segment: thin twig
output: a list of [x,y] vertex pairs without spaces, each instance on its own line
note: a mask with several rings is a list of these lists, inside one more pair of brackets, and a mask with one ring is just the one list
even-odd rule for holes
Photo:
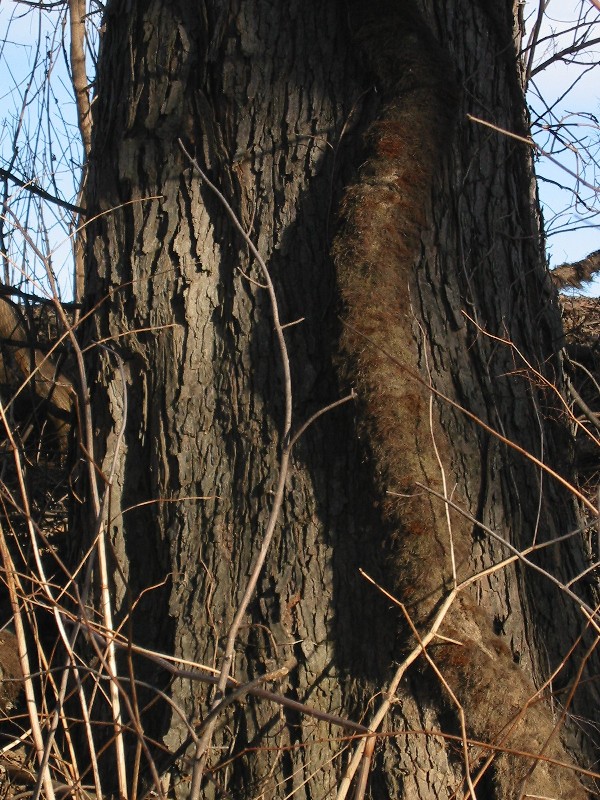
[[[283,373],[285,410],[281,436],[282,450],[279,466],[279,475],[271,509],[262,542],[244,593],[230,627],[228,634],[221,666],[217,695],[212,708],[217,706],[224,692],[232,666],[236,638],[259,579],[276,527],[283,501],[290,459],[289,439],[292,421],[292,389],[290,364],[285,337],[279,316],[278,301],[270,274],[265,262],[249,236],[244,229],[224,195],[208,178],[196,160],[188,152],[179,138],[180,148],[208,187],[219,199],[235,228],[240,234],[259,265],[269,296],[274,326],[279,346],[280,362]],[[216,722],[214,718],[206,729],[196,750],[190,793],[190,800],[199,800],[201,782],[206,760],[211,744]]]
[[[416,485],[447,504],[484,532],[507,548],[513,555],[517,559],[546,578],[556,586],[566,595],[575,602],[578,607],[584,610],[592,617],[598,613],[593,609],[566,584],[539,565],[527,558],[528,553],[538,549],[541,545],[536,545],[531,548],[520,550],[491,528],[456,503],[430,487],[417,483]],[[556,540],[550,543],[554,544]]]
[[472,412],[427,382],[417,373],[401,362],[383,347],[377,344],[368,336],[345,321],[344,325],[385,355],[393,364],[414,380],[424,386],[440,399],[464,415],[494,437],[543,470],[582,502],[595,518],[600,516],[600,510],[580,491],[571,483],[550,467],[528,451],[493,428]]
[[582,185],[591,190],[596,194],[600,193],[600,187],[596,186],[585,181],[581,176],[570,169],[537,144],[531,137],[525,137],[498,126],[488,121],[467,113],[467,119],[489,128],[508,137],[527,145],[546,158],[562,170],[574,178]]
[[[244,593],[230,627],[221,664],[217,695],[210,711],[217,707],[225,690],[232,666],[235,643],[239,629],[255,591],[277,524],[283,502],[292,449],[299,436],[291,436],[293,400],[290,361],[283,327],[280,319],[277,295],[267,265],[222,192],[211,182],[196,160],[190,155],[180,138],[179,146],[202,180],[217,197],[235,228],[241,236],[259,265],[269,296],[274,327],[279,347],[279,360],[283,374],[285,411],[281,434],[282,451],[279,462],[279,475],[271,509],[262,542]],[[195,754],[189,800],[199,800],[201,782],[216,723],[216,716],[206,728]],[[323,412],[317,412],[309,422],[317,418]],[[306,431],[307,424],[301,427],[300,432]],[[331,405],[336,406],[350,397]]]
[[[240,687],[246,687],[248,694],[268,701],[318,720],[326,722],[360,734],[370,734],[369,728],[361,724],[340,716],[319,710],[300,702],[271,691],[253,685],[241,684],[229,676],[226,688],[236,690]],[[133,652],[144,656],[177,678],[203,682],[215,685],[219,684],[220,676],[219,671],[165,654],[149,650],[114,637],[113,642],[117,648],[125,650],[130,646]],[[108,634],[94,625],[90,630],[90,635],[105,642]],[[178,666],[181,662],[194,667],[194,669],[184,669]],[[270,674],[277,676],[277,672]],[[263,681],[265,676],[260,676]]]
[[85,216],[87,213],[86,209],[70,203],[52,195],[31,181],[24,181],[5,169],[0,168],[0,179],[9,180],[19,186],[49,202],[53,203],[67,210],[80,215]]

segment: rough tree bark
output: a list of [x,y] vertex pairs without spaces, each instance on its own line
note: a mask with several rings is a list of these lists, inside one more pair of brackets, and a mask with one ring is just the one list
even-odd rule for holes
[[[116,463],[108,513],[115,560],[117,619],[127,614],[134,597],[131,632],[136,643],[216,667],[263,533],[278,472],[284,393],[269,301],[247,247],[178,145],[179,137],[224,194],[270,267],[286,328],[294,390],[294,427],[356,385],[359,401],[320,418],[296,446],[277,534],[237,643],[234,676],[244,681],[292,662],[293,668],[277,690],[321,710],[365,720],[411,641],[403,615],[357,572],[361,568],[402,599],[423,632],[453,582],[445,505],[416,484],[442,489],[434,437],[452,499],[519,549],[569,531],[579,524],[574,499],[548,475],[449,404],[435,398],[430,422],[428,383],[537,458],[567,473],[569,439],[556,396],[529,375],[517,351],[487,334],[511,341],[538,371],[561,387],[560,320],[546,272],[529,153],[525,145],[467,119],[467,112],[520,135],[528,131],[517,57],[519,32],[510,1],[493,6],[457,0],[419,2],[320,2],[108,0],[99,65],[86,208],[98,216],[88,227],[86,304],[96,306],[86,336],[110,343],[89,353],[96,456],[105,476]],[[439,640],[430,651],[465,709],[467,733],[477,740],[527,752],[540,752],[554,722],[547,697],[534,703],[510,734],[505,728],[565,655],[584,625],[576,606],[539,575],[515,564],[480,581],[456,602],[443,632],[462,645]],[[219,785],[236,797],[330,797],[344,769],[342,730],[267,702],[247,699],[224,713],[209,761],[214,776],[203,796],[219,796]],[[408,672],[384,728],[399,734],[381,739],[368,784],[373,798],[438,798],[466,791],[462,748],[439,733],[460,734],[456,708],[423,658]],[[527,776],[532,760],[498,754],[479,783],[481,797],[587,796],[572,771],[540,764]],[[504,559],[509,551],[460,514],[451,512],[459,580]],[[144,717],[147,733],[175,752],[187,734],[169,707],[157,704]],[[578,537],[534,557],[567,581],[586,565]],[[203,719],[211,699],[205,686],[178,678],[168,690],[190,719]],[[568,689],[582,657],[579,647],[552,685]],[[137,674],[165,689],[169,677],[142,660]],[[187,797],[186,761],[173,770],[173,792]],[[545,754],[562,762],[573,758],[555,736]],[[581,732],[569,731],[570,745],[585,760],[588,746]],[[593,707],[590,684],[576,695],[575,711]],[[473,775],[490,753],[472,750]]]

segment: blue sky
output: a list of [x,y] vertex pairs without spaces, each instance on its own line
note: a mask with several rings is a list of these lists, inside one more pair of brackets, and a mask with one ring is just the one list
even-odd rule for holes
[[[0,165],[21,177],[34,178],[41,188],[70,202],[75,202],[81,156],[74,101],[72,97],[62,42],[64,11],[55,9],[43,13],[8,0],[0,0]],[[72,297],[72,261],[69,232],[72,215],[51,203],[41,202],[24,189],[11,184],[10,193],[18,202],[11,205],[39,250],[46,255],[51,254],[50,263],[60,285],[64,300]],[[43,265],[31,247],[26,246],[18,230],[11,231],[12,220],[7,220],[7,243],[10,247],[13,277],[11,282],[29,290],[39,291],[40,286],[27,285],[27,278],[37,278],[42,286],[46,285]],[[18,153],[12,162],[15,137],[18,141]],[[40,209],[43,214],[43,225],[38,224]]]
[[[535,139],[542,148],[553,153],[559,162],[597,188],[600,183],[600,126],[598,122],[600,118],[600,48],[598,44],[586,58],[575,57],[574,63],[555,62],[533,78],[528,97],[532,112],[532,121],[536,123],[537,115],[545,111],[544,117],[533,129]],[[540,156],[537,160],[536,168],[546,227],[548,251],[551,266],[581,259],[591,252],[600,249],[600,196],[598,192],[582,184],[547,158]],[[573,21],[582,18],[595,24],[589,32],[594,39],[600,37],[600,13],[586,0],[553,0],[548,4],[535,59],[541,64],[555,52],[569,46],[574,38]],[[541,127],[544,123],[554,125],[560,123],[570,138],[569,147],[562,146],[554,135]],[[530,31],[539,3],[529,0],[524,8]],[[542,38],[551,36],[553,40],[544,42]]]
[[[75,201],[77,168],[80,158],[74,106],[61,45],[63,10],[40,12],[8,0],[0,0],[0,39],[6,40],[0,47],[0,165],[6,167],[12,152],[13,133],[21,117],[20,152],[12,170],[35,178],[51,193],[59,192],[65,200]],[[536,141],[573,172],[582,175],[592,187],[600,184],[600,171],[593,160],[600,160],[600,71],[578,63],[552,65],[533,79],[529,96]],[[546,226],[549,258],[552,266],[582,258],[591,251],[600,249],[600,195],[541,155],[537,160],[540,193]],[[71,258],[68,237],[69,214],[49,204],[44,204],[45,223],[49,230],[49,241],[35,225],[36,201],[14,186],[13,193],[22,197],[19,214],[27,223],[38,248],[53,251],[52,266],[58,277],[65,299],[70,295]],[[540,37],[553,36],[552,41],[541,42],[536,52],[536,63],[544,62],[554,51],[568,46],[573,40],[573,21],[581,18],[599,21],[600,16],[588,0],[550,0]],[[40,274],[40,264],[19,242],[15,232],[13,240],[16,279],[23,272]],[[567,147],[558,144],[558,138],[542,126],[561,124],[570,137]],[[539,4],[537,0],[528,0],[524,8],[530,30]],[[539,121],[538,116],[544,108],[540,95],[551,110]],[[37,67],[34,82],[27,84],[34,63]],[[600,22],[597,22],[593,36],[600,37]],[[600,47],[597,47],[593,61],[600,62]],[[49,90],[45,80],[47,72],[51,77]],[[22,103],[25,98],[28,104],[23,114]],[[600,283],[594,291],[600,293]]]

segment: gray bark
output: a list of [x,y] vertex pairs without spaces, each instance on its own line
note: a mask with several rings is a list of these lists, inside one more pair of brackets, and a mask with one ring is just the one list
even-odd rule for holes
[[[263,534],[277,476],[283,408],[282,380],[268,298],[247,247],[177,144],[179,136],[226,196],[270,268],[284,322],[302,321],[286,330],[294,388],[294,428],[346,391],[345,381],[358,381],[338,344],[340,300],[330,252],[339,200],[369,153],[361,135],[382,112],[382,88],[357,39],[346,4],[307,2],[139,2],[109,1],[100,60],[86,208],[98,218],[88,227],[87,304],[100,304],[87,329],[88,341],[109,339],[109,351],[96,348],[88,357],[98,461],[105,475],[116,461],[109,511],[118,620],[133,611],[130,631],[135,643],[216,667]],[[458,104],[447,148],[411,224],[420,241],[399,313],[411,320],[400,329],[423,377],[427,352],[433,385],[522,447],[556,466],[569,441],[554,398],[522,375],[513,350],[478,331],[463,310],[487,332],[513,341],[533,365],[561,385],[560,322],[546,277],[528,153],[522,145],[465,119],[466,111],[522,134],[526,124],[507,4],[489,17],[479,5],[456,0],[420,6],[433,40],[443,41]],[[401,613],[358,574],[360,567],[393,592],[407,589],[401,569],[418,576],[439,566],[425,562],[412,569],[381,492],[401,488],[391,473],[386,487],[377,475],[377,455],[360,420],[366,397],[355,407],[338,409],[315,423],[297,444],[277,532],[254,600],[238,637],[234,675],[249,680],[292,659],[296,665],[277,690],[316,708],[359,720],[370,715],[369,700],[384,689],[409,640]],[[215,782],[205,784],[205,797],[218,796],[219,785],[236,797],[330,797],[344,769],[342,730],[264,701],[250,698],[225,712],[210,759]],[[578,522],[574,501],[531,464],[444,403],[436,403],[435,423],[452,445],[443,454],[456,501],[519,547],[571,530]],[[423,731],[458,732],[455,709],[423,664],[409,673],[384,728],[399,733],[378,745],[370,779],[371,797],[448,798],[461,787],[464,770],[459,748]],[[540,681],[560,660],[583,625],[576,609],[537,576],[514,566],[479,583],[464,605],[519,667]],[[143,717],[147,733],[174,752],[186,738],[185,726],[169,708],[158,702]],[[502,559],[507,551],[456,516],[458,526],[471,531],[460,568],[469,573]],[[201,684],[178,678],[168,689],[189,720],[202,720],[210,704],[210,690]],[[543,563],[569,577],[584,565],[576,541],[549,550]],[[169,676],[144,659],[136,663],[137,675],[166,689]],[[186,797],[189,766],[181,760],[173,774],[173,793]],[[414,424],[426,441],[428,419],[416,403]],[[492,766],[480,794],[494,797]],[[391,365],[372,382],[394,380]],[[486,726],[491,741],[497,733],[492,720]]]

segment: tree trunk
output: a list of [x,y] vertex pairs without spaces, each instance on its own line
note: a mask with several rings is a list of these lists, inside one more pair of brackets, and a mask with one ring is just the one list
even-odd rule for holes
[[[88,325],[88,341],[109,341],[88,357],[97,462],[106,477],[114,466],[108,509],[117,623],[131,613],[130,634],[136,644],[217,668],[268,521],[283,447],[284,385],[271,308],[256,262],[222,205],[179,146],[179,138],[224,195],[269,267],[285,328],[293,385],[293,429],[356,386],[358,399],[319,418],[296,444],[275,537],[236,643],[233,675],[242,682],[290,666],[276,691],[320,710],[367,723],[413,638],[401,611],[359,574],[359,567],[402,601],[423,636],[453,584],[510,556],[509,549],[455,510],[450,512],[423,484],[446,495],[518,550],[549,540],[578,526],[575,501],[554,479],[506,442],[567,473],[569,436],[559,399],[531,369],[561,388],[561,325],[544,263],[529,149],[524,144],[467,118],[468,113],[523,136],[528,131],[517,57],[518,31],[509,2],[492,9],[462,0],[438,2],[318,2],[109,0],[99,63],[87,210],[98,215],[88,229],[87,306],[99,304]],[[458,713],[449,688],[465,710],[467,735],[493,749],[471,748],[469,770],[474,777],[495,754],[478,785],[481,797],[518,797],[521,793],[574,798],[587,796],[572,770],[532,761],[502,751],[541,752],[554,724],[547,692],[517,717],[586,626],[577,606],[543,576],[515,562],[461,591],[441,630],[428,652],[448,682],[446,689],[422,656],[407,674],[387,718],[370,773],[372,798],[438,798],[466,792],[465,764]],[[346,767],[346,730],[265,700],[247,697],[221,714],[203,796],[331,797]],[[136,675],[168,691],[187,719],[198,724],[210,708],[212,689],[184,676],[174,681],[152,661],[139,659]],[[182,719],[161,700],[142,717],[146,733],[174,753],[189,737]],[[577,536],[530,557],[565,581],[586,567]],[[190,762],[157,755],[159,767],[173,766],[173,793],[188,797]],[[550,688],[570,688],[583,654],[582,643]],[[572,761],[556,734],[544,752],[551,760]],[[592,708],[591,686],[578,691],[574,711]],[[569,734],[583,757],[586,743]],[[441,396],[467,409],[484,427]]]

